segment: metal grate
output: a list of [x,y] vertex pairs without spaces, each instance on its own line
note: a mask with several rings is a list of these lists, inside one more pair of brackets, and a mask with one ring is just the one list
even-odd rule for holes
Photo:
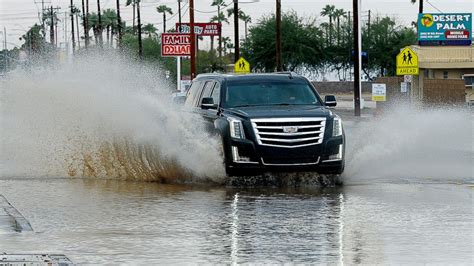
[[322,117],[323,118],[273,118],[253,119],[251,120],[258,144],[267,146],[291,148],[295,148],[319,144],[322,144],[326,122],[326,118]]

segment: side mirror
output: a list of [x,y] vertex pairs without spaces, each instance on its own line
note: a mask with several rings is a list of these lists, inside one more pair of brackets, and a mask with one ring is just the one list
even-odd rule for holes
[[214,99],[211,97],[203,97],[201,103],[201,108],[204,109],[217,109],[217,105],[214,103]]
[[336,97],[333,95],[326,95],[324,101],[325,106],[330,107],[335,107],[337,104]]
[[182,95],[184,96],[174,96],[173,99],[172,98],[174,104],[179,105],[184,105],[184,104],[186,100],[186,96]]

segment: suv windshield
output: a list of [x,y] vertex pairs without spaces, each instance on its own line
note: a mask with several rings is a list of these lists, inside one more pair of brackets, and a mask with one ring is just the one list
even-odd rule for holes
[[228,82],[225,95],[224,104],[228,107],[253,106],[278,105],[321,105],[313,89],[305,82],[261,81],[254,81],[252,82]]

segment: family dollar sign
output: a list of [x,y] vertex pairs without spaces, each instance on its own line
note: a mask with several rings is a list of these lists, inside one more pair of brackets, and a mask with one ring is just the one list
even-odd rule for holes
[[397,55],[396,60],[396,74],[399,75],[419,75],[418,57],[416,53],[411,49],[408,47],[406,47]]

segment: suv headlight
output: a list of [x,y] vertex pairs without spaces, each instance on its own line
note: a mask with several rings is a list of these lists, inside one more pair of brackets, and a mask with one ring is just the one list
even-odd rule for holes
[[334,118],[333,123],[333,137],[341,136],[342,134],[342,121],[340,117],[336,115]]
[[227,119],[229,122],[230,130],[230,134],[232,138],[245,139],[245,136],[242,121],[239,119],[232,117],[227,117]]

